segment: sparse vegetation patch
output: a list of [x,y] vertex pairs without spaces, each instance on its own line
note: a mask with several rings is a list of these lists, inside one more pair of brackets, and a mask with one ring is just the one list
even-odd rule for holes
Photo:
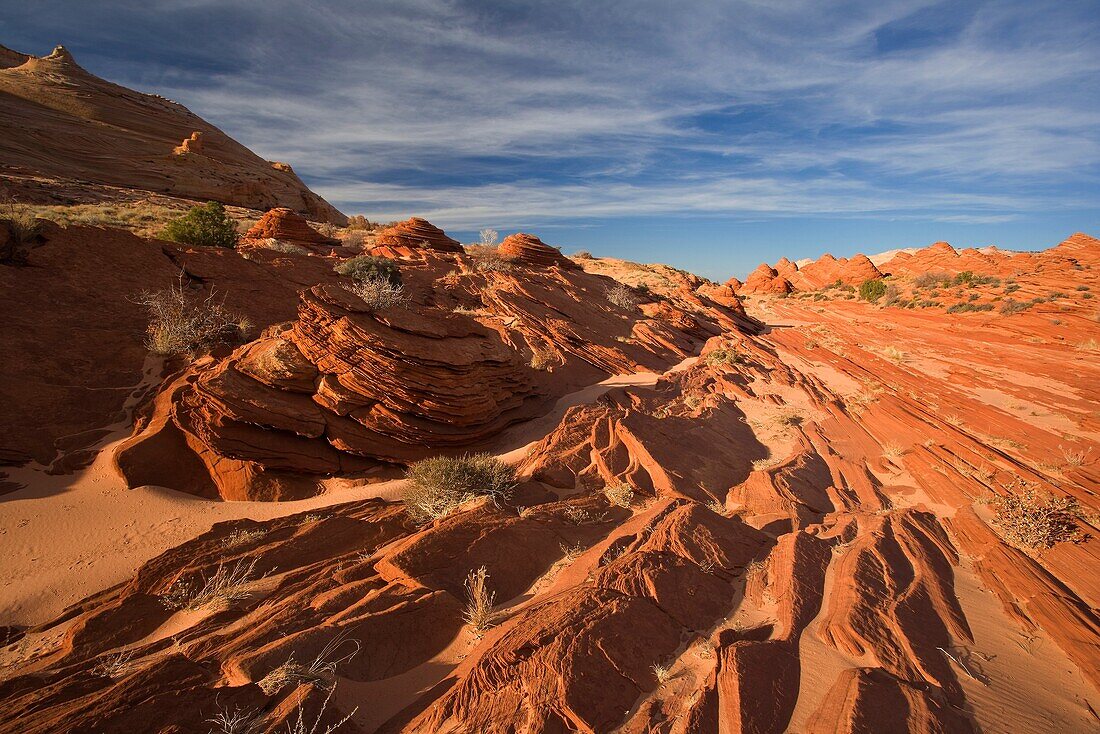
[[415,522],[424,523],[445,517],[465,502],[480,496],[488,496],[496,505],[509,500],[516,483],[515,469],[489,454],[480,453],[456,457],[434,457],[422,460],[411,465],[407,474],[408,486],[405,491],[406,510]]

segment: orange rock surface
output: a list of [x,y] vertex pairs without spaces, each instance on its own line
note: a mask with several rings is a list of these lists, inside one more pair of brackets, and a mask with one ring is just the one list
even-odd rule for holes
[[310,226],[304,218],[287,208],[276,208],[268,211],[244,234],[244,239],[259,240],[270,238],[307,247],[311,246],[336,245],[337,241],[324,236]]
[[427,250],[442,252],[463,252],[461,244],[448,236],[443,231],[426,220],[418,217],[413,217],[380,231],[375,235],[373,254],[390,257],[400,257]]
[[545,267],[555,266],[575,269],[579,267],[571,260],[562,255],[559,249],[545,244],[537,236],[524,233],[516,233],[505,238],[499,246],[498,250],[501,256],[530,265]]
[[[80,248],[118,260],[144,257],[125,283],[74,277],[34,301],[41,283],[10,280],[17,317],[0,325],[5,340],[60,303],[85,303],[187,270],[202,291],[218,289],[251,314],[262,333],[238,348],[169,367],[138,410],[133,431],[98,455],[92,485],[42,493],[42,467],[11,468],[14,488],[0,504],[11,578],[29,579],[63,552],[67,530],[21,530],[17,515],[34,506],[63,518],[85,492],[109,510],[144,492],[140,512],[79,518],[81,531],[142,537],[219,512],[180,541],[158,545],[83,599],[61,585],[91,567],[77,564],[50,591],[66,600],[38,618],[0,618],[9,643],[0,650],[0,732],[135,731],[154,720],[181,731],[206,731],[216,711],[247,711],[256,730],[285,730],[300,710],[362,732],[865,732],[1090,731],[1100,702],[1099,552],[1100,375],[1093,290],[1100,287],[1100,242],[1082,234],[1034,254],[930,248],[893,259],[940,270],[966,263],[972,275],[920,286],[918,270],[891,271],[899,300],[868,304],[839,289],[740,295],[670,268],[584,258],[578,268],[527,267],[485,272],[463,253],[423,249],[399,265],[409,304],[370,313],[333,269],[336,256],[194,251],[97,228],[54,228],[30,262],[62,262]],[[60,391],[54,378],[85,352],[122,370],[99,388],[134,382],[141,352],[82,343],[57,353],[28,338],[14,340],[16,362],[44,370],[2,425],[27,445],[53,448],[58,472],[73,432],[106,426],[123,406],[124,391]],[[473,499],[441,519],[417,526],[404,511],[399,465],[423,456],[485,450],[514,464],[519,484],[508,500]],[[1047,543],[1029,544],[1014,535],[998,498],[1029,498],[1036,491],[1076,505]],[[760,284],[871,272],[854,259],[759,268]],[[482,632],[463,622],[469,572],[486,569],[495,618]],[[219,574],[237,573],[235,594],[179,610],[173,601]],[[633,309],[604,301],[611,273],[630,273],[639,302]],[[111,301],[121,320],[103,325],[117,345],[133,339],[136,315]],[[85,399],[80,425],[57,419]],[[977,312],[947,311],[954,304],[998,304]],[[1007,299],[1027,296],[1028,308],[1000,310]]]

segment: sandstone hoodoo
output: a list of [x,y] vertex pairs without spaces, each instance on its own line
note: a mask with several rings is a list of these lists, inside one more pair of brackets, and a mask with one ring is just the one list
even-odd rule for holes
[[311,227],[305,219],[288,208],[276,208],[268,211],[244,234],[244,239],[254,241],[272,239],[306,247],[331,246],[340,244],[337,240],[327,237]]
[[546,267],[556,266],[575,269],[580,267],[561,253],[560,249],[545,244],[536,236],[525,233],[516,233],[505,238],[500,244],[498,250],[501,256],[523,263],[535,266]]
[[441,252],[464,252],[461,244],[445,234],[446,233],[423,218],[413,217],[407,220],[397,223],[377,233],[374,240],[375,254],[386,256],[409,256],[419,251],[426,250]]

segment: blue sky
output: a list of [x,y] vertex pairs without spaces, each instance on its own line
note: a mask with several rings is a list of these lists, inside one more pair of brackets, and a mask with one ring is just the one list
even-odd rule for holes
[[388,221],[418,213],[468,242],[481,227],[532,231],[567,250],[674,264],[714,278],[744,275],[762,260],[873,252],[945,239],[959,246],[1048,247],[1078,229],[1100,236],[1100,4],[1097,0],[900,2],[890,0],[691,2],[548,0],[542,2],[202,0],[163,2],[0,0],[0,44],[38,55],[64,43],[87,69],[119,83],[178,100],[266,158],[290,162],[309,185],[345,211]]

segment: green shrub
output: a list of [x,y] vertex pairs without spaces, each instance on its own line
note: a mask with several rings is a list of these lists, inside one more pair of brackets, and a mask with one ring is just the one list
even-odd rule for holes
[[877,301],[885,295],[886,287],[881,279],[870,279],[863,282],[859,288],[859,295],[861,299],[871,302]]
[[161,233],[160,238],[188,245],[231,248],[236,246],[239,236],[235,222],[228,216],[223,205],[217,202],[210,202],[205,205],[195,206],[185,215],[167,223]]
[[400,273],[396,262],[387,258],[364,255],[351,258],[343,261],[334,266],[334,270],[339,274],[349,276],[358,281],[385,280],[394,285],[401,285]]
[[422,523],[445,517],[465,502],[480,496],[490,497],[496,505],[509,499],[516,484],[515,469],[487,453],[480,453],[454,457],[438,456],[412,463],[407,474],[408,484],[404,496],[407,512],[414,521]]

